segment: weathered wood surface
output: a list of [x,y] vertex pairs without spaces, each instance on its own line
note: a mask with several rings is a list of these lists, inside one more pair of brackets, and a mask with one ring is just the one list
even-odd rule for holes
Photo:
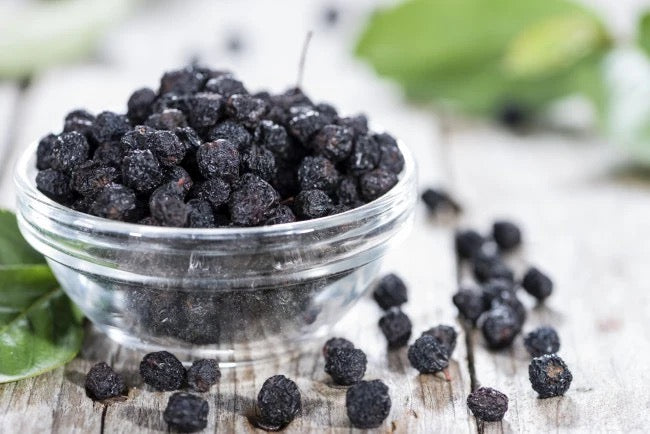
[[[451,383],[439,377],[417,375],[407,362],[404,350],[388,353],[376,324],[381,312],[370,299],[363,299],[339,324],[335,333],[348,337],[369,354],[368,378],[383,378],[391,388],[393,410],[379,432],[438,432],[643,431],[650,423],[650,374],[645,362],[650,354],[650,337],[646,331],[650,310],[647,262],[650,257],[650,184],[612,171],[612,151],[591,139],[572,140],[552,135],[521,137],[480,125],[462,125],[449,137],[440,141],[436,121],[428,112],[403,106],[392,87],[379,83],[339,48],[353,36],[351,32],[335,35],[314,25],[317,12],[305,2],[292,1],[282,17],[298,30],[278,33],[279,21],[253,21],[242,2],[229,2],[218,7],[206,0],[200,13],[189,13],[175,2],[153,16],[137,16],[107,43],[101,59],[106,62],[55,69],[35,78],[23,92],[13,84],[0,85],[0,161],[5,169],[12,167],[23,146],[50,130],[58,130],[65,112],[77,107],[121,110],[130,90],[139,85],[154,85],[159,72],[188,58],[187,47],[195,46],[208,62],[233,67],[249,82],[278,89],[293,82],[296,62],[276,62],[277,46],[298,54],[303,33],[309,28],[321,29],[313,43],[304,85],[311,94],[338,104],[343,112],[367,111],[371,118],[400,136],[414,151],[419,165],[421,185],[448,185],[466,207],[461,222],[432,220],[419,208],[413,233],[386,258],[385,271],[397,271],[410,284],[411,302],[404,308],[414,321],[414,335],[442,321],[460,327],[450,298],[458,285],[451,239],[456,223],[486,230],[495,217],[510,217],[524,225],[526,246],[508,259],[519,270],[534,262],[554,276],[557,290],[545,307],[532,310],[525,331],[545,322],[557,325],[563,344],[560,352],[574,372],[574,383],[566,397],[538,401],[527,380],[527,358],[519,338],[511,351],[487,352],[478,334],[471,334],[468,349],[461,334],[451,368]],[[142,354],[115,345],[89,327],[83,353],[69,365],[37,378],[0,386],[0,432],[108,432],[124,433],[168,431],[161,415],[169,395],[142,386],[136,369]],[[267,377],[280,372],[295,379],[303,392],[304,413],[289,426],[287,432],[350,432],[344,408],[344,390],[330,386],[318,350],[291,361],[280,360],[251,368],[225,371],[219,386],[207,395],[211,408],[207,432],[255,431],[248,418],[253,412],[256,392]],[[106,360],[123,373],[132,387],[128,400],[106,408],[87,399],[83,390],[83,375],[94,362]],[[464,404],[472,382],[495,387],[510,395],[510,408],[503,423],[478,425]],[[195,23],[192,31],[181,32],[181,26],[160,34],[166,48],[153,56],[142,47],[150,47],[141,30],[157,28],[173,14]],[[244,29],[252,56],[227,56],[218,41],[237,25]],[[13,207],[12,170],[0,172],[0,205]],[[356,20],[372,2],[354,3],[344,20]],[[272,2],[259,2],[258,16],[273,16]],[[212,39],[205,38],[205,28],[216,29]],[[240,22],[227,22],[226,17],[240,17]]]

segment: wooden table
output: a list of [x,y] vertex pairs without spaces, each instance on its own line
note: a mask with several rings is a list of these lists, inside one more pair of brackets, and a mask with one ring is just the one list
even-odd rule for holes
[[[312,47],[305,83],[306,91],[336,103],[345,112],[364,111],[411,146],[418,162],[420,186],[445,185],[466,208],[461,218],[431,219],[420,205],[411,235],[385,258],[385,271],[397,271],[408,283],[411,299],[404,309],[414,321],[414,336],[438,323],[453,324],[461,333],[451,366],[449,383],[442,376],[419,375],[410,367],[404,350],[389,352],[376,324],[381,312],[367,296],[337,325],[335,334],[351,339],[369,355],[367,379],[380,378],[389,385],[394,407],[379,432],[643,432],[650,423],[650,369],[646,366],[650,350],[650,288],[648,267],[650,252],[650,183],[619,164],[614,150],[594,137],[568,137],[546,132],[522,137],[484,124],[457,123],[443,136],[439,120],[428,111],[404,105],[392,86],[377,81],[341,49],[341,41],[349,42],[353,32],[320,30]],[[562,341],[560,353],[574,374],[574,381],[566,397],[540,400],[528,384],[528,359],[519,336],[510,350],[488,352],[479,333],[463,331],[450,298],[460,284],[468,283],[467,271],[457,267],[453,252],[453,232],[456,227],[475,227],[486,232],[494,218],[507,217],[521,224],[525,232],[525,247],[506,259],[519,272],[532,263],[549,272],[556,284],[556,291],[544,306],[537,306],[525,295],[521,296],[531,309],[525,331],[546,323],[557,327]],[[168,431],[161,415],[170,393],[155,392],[142,384],[136,369],[142,354],[113,344],[89,325],[82,353],[67,366],[33,379],[0,386],[0,433],[85,432],[127,433]],[[134,59],[147,43],[128,30],[154,27],[172,14],[185,13],[173,2],[169,10],[150,16],[136,15],[103,48],[103,61],[52,69],[24,84],[2,83],[0,89],[0,205],[13,208],[11,169],[23,146],[59,125],[65,113],[74,107],[121,110],[130,90],[142,84],[154,85],[159,72],[182,61],[179,53],[196,39],[173,40],[171,54]],[[289,361],[279,359],[264,365],[225,371],[219,385],[206,395],[211,407],[206,432],[255,432],[249,421],[258,389],[267,377],[280,372],[296,380],[303,394],[303,413],[287,428],[287,432],[351,431],[344,409],[344,389],[329,386],[322,357],[316,350]],[[249,31],[250,58],[231,55],[208,44],[200,45],[205,60],[216,65],[228,62],[250,82],[277,87],[290,82],[296,63],[273,64],[279,45],[298,54],[302,32],[271,32],[279,23],[253,25],[242,18],[239,24]],[[94,362],[105,360],[124,374],[131,387],[128,401],[105,407],[86,398],[83,388],[84,375]],[[471,388],[479,385],[493,386],[510,396],[510,408],[502,423],[477,424],[464,403]],[[224,16],[246,17],[243,5],[234,2],[213,7],[206,0],[203,14],[189,16],[198,27]],[[284,19],[306,29],[311,24],[299,21],[314,9],[295,1]],[[343,17],[343,24],[358,20],[368,5],[363,2]],[[212,24],[218,34],[226,27]],[[259,2],[262,14],[268,2]]]

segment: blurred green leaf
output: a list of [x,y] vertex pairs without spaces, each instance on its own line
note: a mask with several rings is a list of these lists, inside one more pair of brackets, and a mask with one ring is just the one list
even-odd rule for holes
[[[401,84],[410,98],[448,103],[462,110],[482,114],[491,113],[504,102],[515,101],[534,110],[559,97],[582,92],[596,101],[602,100],[602,87],[600,75],[600,61],[608,44],[608,38],[599,20],[586,9],[567,0],[434,0],[409,0],[392,8],[375,13],[359,40],[356,49],[357,55],[370,63],[379,74],[393,78]],[[581,37],[568,43],[555,35],[556,31],[567,37]],[[579,24],[579,29],[570,29],[571,24]],[[533,52],[521,52],[522,48]],[[556,45],[553,51],[549,45]]]
[[0,266],[6,265],[25,264],[39,264],[45,262],[44,258],[25,241],[20,233],[15,215],[8,211],[0,209]]
[[646,12],[646,13],[642,15],[639,21],[637,38],[639,46],[643,49],[646,54],[650,56],[650,12]]

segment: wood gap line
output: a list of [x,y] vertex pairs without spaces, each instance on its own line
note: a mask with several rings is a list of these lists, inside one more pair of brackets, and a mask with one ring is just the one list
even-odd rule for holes
[[103,406],[101,417],[100,430],[100,434],[104,434],[105,430],[105,420],[107,412],[108,406],[109,405],[105,404]]

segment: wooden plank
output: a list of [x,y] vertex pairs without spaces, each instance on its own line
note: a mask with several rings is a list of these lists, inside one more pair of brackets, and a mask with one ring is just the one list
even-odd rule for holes
[[[650,190],[647,184],[631,183],[613,175],[612,166],[617,160],[611,150],[599,144],[587,145],[551,135],[521,137],[490,129],[460,132],[452,138],[451,154],[457,189],[467,207],[465,224],[486,230],[496,217],[508,217],[521,224],[525,233],[525,248],[508,259],[520,273],[529,264],[536,264],[551,275],[556,285],[555,293],[544,305],[532,309],[525,327],[526,332],[540,325],[549,324],[557,328],[562,344],[559,352],[573,372],[573,384],[565,397],[540,400],[530,386],[528,375],[529,358],[519,337],[512,349],[498,352],[486,351],[478,332],[473,337],[476,375],[479,383],[500,389],[510,397],[510,409],[502,424],[485,424],[485,432],[574,431],[639,432],[648,426],[650,398],[646,389],[650,376],[643,357],[650,345],[650,338],[644,329],[650,310],[650,300],[643,275],[650,249],[644,241],[650,237]],[[535,305],[525,293],[522,297],[529,306]]]

